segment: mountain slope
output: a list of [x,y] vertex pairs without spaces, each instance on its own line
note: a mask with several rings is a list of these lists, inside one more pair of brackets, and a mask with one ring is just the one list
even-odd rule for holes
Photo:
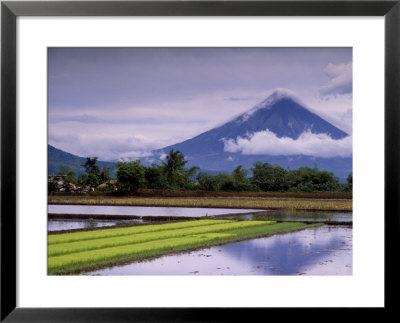
[[167,151],[172,148],[180,150],[191,156],[197,156],[212,155],[224,152],[224,147],[223,138],[228,138],[247,137],[251,134],[262,131],[268,130],[272,132],[278,137],[288,137],[296,140],[302,133],[308,130],[314,134],[319,134],[323,133],[328,135],[333,139],[341,139],[347,136],[348,134],[329,123],[314,113],[303,107],[293,95],[284,90],[278,89],[272,95],[252,109],[244,113],[219,127],[212,129],[186,141],[166,147],[162,150]]
[[[86,162],[86,158],[77,156],[63,151],[52,146],[48,144],[48,175],[58,174],[59,170],[61,166],[66,166],[73,170],[77,171],[77,175],[86,173],[85,169],[82,165]],[[116,163],[111,162],[97,161],[97,164],[101,172],[105,166],[110,167],[110,172],[111,176],[115,176],[116,168]]]
[[182,151],[189,161],[190,166],[196,165],[204,169],[224,171],[231,171],[235,166],[242,164],[246,167],[252,167],[253,163],[257,161],[267,162],[285,167],[296,168],[303,166],[313,167],[316,163],[319,168],[331,171],[341,178],[345,178],[352,169],[352,157],[345,157],[319,158],[311,156],[297,155],[289,156],[253,155],[246,155],[239,153],[225,151],[224,141],[228,139],[249,138],[256,133],[268,130],[280,138],[287,137],[295,140],[306,131],[312,134],[324,134],[335,140],[341,139],[348,136],[348,134],[334,126],[306,108],[301,103],[289,90],[277,89],[266,99],[250,110],[224,124],[185,141],[184,141],[153,152],[159,155],[173,149]]

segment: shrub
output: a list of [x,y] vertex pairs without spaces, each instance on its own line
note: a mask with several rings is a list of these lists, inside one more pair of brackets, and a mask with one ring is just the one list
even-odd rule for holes
[[135,162],[120,163],[117,165],[118,167],[117,173],[116,173],[120,189],[129,191],[136,190],[144,186],[145,182],[145,167],[141,166],[139,161],[133,161]]

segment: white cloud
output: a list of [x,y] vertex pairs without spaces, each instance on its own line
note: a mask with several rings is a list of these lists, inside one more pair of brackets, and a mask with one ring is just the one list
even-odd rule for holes
[[112,136],[108,133],[102,133],[99,131],[88,134],[80,134],[78,133],[65,135],[53,133],[49,134],[49,143],[55,147],[82,157],[92,157],[97,156],[101,160],[117,160],[122,159],[133,160],[151,155],[150,151],[155,148],[153,143],[145,138],[138,136],[122,136],[116,135]]
[[336,65],[332,64],[328,64],[325,70],[326,75],[329,77],[330,81],[327,85],[323,86],[319,89],[319,93],[321,97],[329,98],[331,96],[335,97],[336,95],[352,94],[352,63],[350,62],[346,64],[338,64]]
[[247,138],[239,137],[235,139],[224,139],[224,151],[240,153],[244,155],[304,155],[327,158],[336,156],[345,157],[350,157],[352,154],[352,137],[348,136],[339,140],[335,140],[325,134],[314,134],[309,131],[303,133],[297,140],[287,137],[278,138],[273,132],[267,130],[255,133]]

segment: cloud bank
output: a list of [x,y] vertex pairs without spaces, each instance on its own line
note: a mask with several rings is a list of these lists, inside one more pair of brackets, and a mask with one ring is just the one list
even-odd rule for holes
[[255,133],[247,138],[239,137],[235,139],[223,139],[225,151],[230,152],[240,153],[244,155],[303,155],[327,158],[339,156],[342,157],[350,157],[352,154],[352,137],[348,136],[339,140],[335,140],[325,134],[314,134],[309,131],[304,132],[297,140],[287,137],[278,138],[273,132],[267,130]]
[[350,62],[346,64],[328,64],[325,70],[326,75],[329,77],[330,81],[328,84],[320,88],[319,93],[321,97],[326,97],[348,94],[352,94],[352,63]]
[[89,135],[74,134],[64,135],[50,135],[48,143],[58,148],[82,157],[97,157],[101,160],[110,161],[126,159],[133,160],[143,157],[151,156],[150,150],[155,148],[152,142],[140,136],[112,136],[98,132],[94,132]]

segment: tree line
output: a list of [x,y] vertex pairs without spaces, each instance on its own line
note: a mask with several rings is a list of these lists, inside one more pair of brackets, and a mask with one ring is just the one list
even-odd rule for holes
[[[200,168],[196,166],[190,168],[186,167],[187,161],[182,152],[172,149],[161,163],[148,166],[142,165],[140,161],[127,161],[118,163],[116,173],[118,190],[131,191],[143,188],[152,189],[179,190],[195,190],[235,192],[248,191],[262,191],[269,192],[273,191],[288,192],[310,192],[321,191],[352,192],[352,172],[347,176],[347,183],[343,184],[331,172],[319,170],[316,166],[312,168],[308,167],[303,167],[293,170],[286,169],[266,162],[257,162],[249,170],[240,165],[235,168],[231,173],[220,173],[216,175],[200,172]],[[105,167],[101,173],[96,163],[97,159],[88,157],[84,166],[87,174],[83,174],[75,179],[75,172],[67,169],[60,169],[60,173],[67,175],[66,181],[80,185],[88,185],[94,187],[107,182],[111,179],[109,169]]]

